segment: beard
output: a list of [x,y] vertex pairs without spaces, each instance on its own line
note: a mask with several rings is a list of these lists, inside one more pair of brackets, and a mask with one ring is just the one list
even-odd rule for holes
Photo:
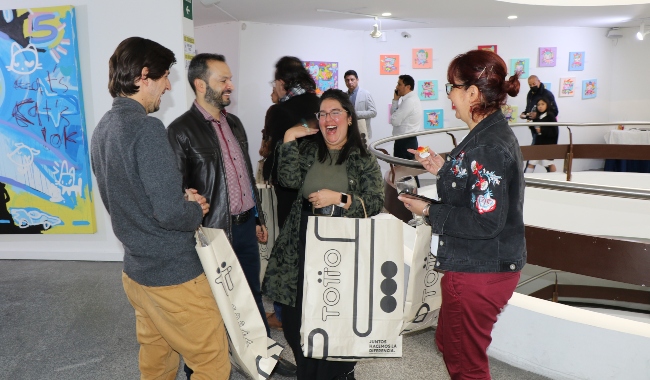
[[[215,90],[210,86],[207,86],[206,90],[205,99],[207,103],[220,109],[223,109],[231,103],[231,100],[223,100],[223,92],[219,92]],[[227,93],[230,94],[230,92]]]

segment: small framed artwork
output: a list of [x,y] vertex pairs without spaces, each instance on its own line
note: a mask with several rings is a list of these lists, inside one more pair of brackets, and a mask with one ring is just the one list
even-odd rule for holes
[[517,58],[510,60],[510,75],[512,76],[519,72],[519,78],[528,78],[530,74],[529,69],[529,58]]
[[438,100],[438,84],[437,80],[419,80],[417,86],[418,96],[420,100]]
[[497,45],[479,45],[477,49],[480,50],[484,50],[491,51],[495,53],[497,53]]
[[595,98],[597,95],[597,79],[591,79],[587,80],[583,80],[582,83],[582,99],[588,99]]
[[399,55],[380,55],[380,75],[399,75]]
[[575,92],[575,86],[576,78],[574,77],[569,77],[565,78],[561,78],[560,81],[560,87],[559,96],[562,97],[570,97],[574,96]]
[[570,52],[569,55],[569,66],[568,70],[571,71],[583,71],[584,69],[585,52]]
[[538,67],[556,67],[557,51],[557,47],[539,47],[539,56]]
[[412,50],[412,67],[415,69],[427,69],[432,68],[432,48],[417,48]]
[[501,107],[502,112],[508,122],[509,123],[513,123],[517,122],[518,112],[518,108],[519,107],[507,104]]
[[424,129],[438,129],[444,127],[444,111],[441,109],[434,109],[430,110],[423,110],[424,118]]
[[551,83],[549,82],[543,82],[544,88],[547,90],[551,91]]

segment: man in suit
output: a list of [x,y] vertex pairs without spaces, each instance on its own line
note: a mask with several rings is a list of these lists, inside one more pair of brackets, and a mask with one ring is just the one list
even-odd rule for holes
[[[355,108],[359,123],[359,129],[362,136],[362,140],[367,143],[372,138],[371,121],[372,118],[376,117],[377,113],[373,98],[367,90],[363,89],[358,86],[358,76],[356,70],[349,70],[345,72],[344,77],[350,99]],[[364,129],[362,124],[365,124],[365,131]]]

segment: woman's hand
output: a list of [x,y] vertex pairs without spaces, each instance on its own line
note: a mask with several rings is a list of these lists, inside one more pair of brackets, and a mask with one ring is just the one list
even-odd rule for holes
[[412,212],[417,215],[422,216],[425,209],[425,208],[430,204],[424,201],[415,199],[411,199],[403,196],[398,196],[398,199],[403,202],[406,208]]
[[341,193],[327,189],[321,189],[316,192],[310,193],[308,199],[315,208],[319,208],[326,207],[332,205],[339,205],[341,198]]
[[439,155],[429,148],[428,153],[429,151],[430,155],[424,158],[420,157],[419,152],[413,149],[408,149],[407,151],[413,154],[416,161],[420,162],[426,170],[435,175],[445,163],[444,159]]
[[286,131],[285,133],[283,142],[286,143],[295,140],[299,138],[318,133],[319,129],[315,126],[313,122],[308,123],[307,121],[302,123],[298,124],[291,128]]

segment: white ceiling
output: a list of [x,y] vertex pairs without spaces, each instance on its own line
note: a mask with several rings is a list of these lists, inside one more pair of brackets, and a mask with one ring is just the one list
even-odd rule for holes
[[[380,17],[383,30],[444,27],[483,27],[538,26],[613,27],[638,27],[644,18],[650,21],[650,5],[598,6],[577,7],[558,6],[539,6],[515,4],[493,0],[330,0],[220,0],[214,5],[206,6],[199,0],[193,0],[193,13],[195,26],[232,21],[246,21],[263,23],[314,26],[353,30],[372,30],[373,19],[359,15],[319,12],[315,9],[323,9],[379,16],[382,12],[392,12],[389,18]],[[509,21],[506,16],[515,14],[519,18]]]

